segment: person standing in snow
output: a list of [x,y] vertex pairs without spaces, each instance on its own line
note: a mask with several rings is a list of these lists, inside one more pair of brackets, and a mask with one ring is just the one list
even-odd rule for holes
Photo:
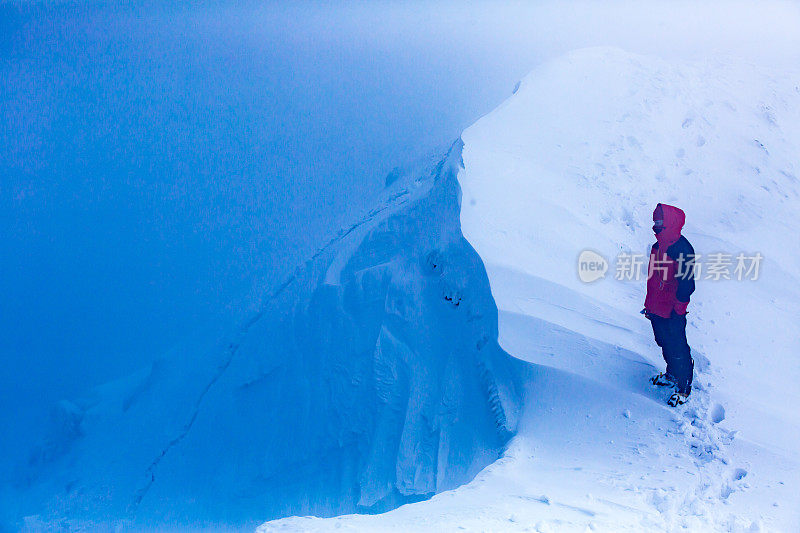
[[644,314],[651,322],[656,343],[661,347],[667,370],[651,378],[653,385],[674,387],[675,391],[668,401],[669,405],[676,406],[686,402],[691,391],[694,364],[686,336],[686,317],[690,296],[695,291],[694,268],[694,249],[686,238],[680,234],[685,221],[685,213],[677,207],[658,203],[653,214],[653,229],[657,241],[652,247],[650,253]]

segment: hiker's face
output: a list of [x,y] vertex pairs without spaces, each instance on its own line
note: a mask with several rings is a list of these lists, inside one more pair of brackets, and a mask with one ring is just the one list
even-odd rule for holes
[[658,235],[664,228],[663,220],[654,220],[654,224],[652,228],[654,233],[654,234]]

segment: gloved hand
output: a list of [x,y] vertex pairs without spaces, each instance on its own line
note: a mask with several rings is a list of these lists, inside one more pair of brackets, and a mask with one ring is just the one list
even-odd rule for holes
[[687,309],[689,302],[682,302],[678,301],[674,306],[674,308],[675,312],[681,315],[684,315],[688,313]]
[[642,314],[648,319],[652,318],[649,312],[646,308],[643,308],[640,312],[640,314]]

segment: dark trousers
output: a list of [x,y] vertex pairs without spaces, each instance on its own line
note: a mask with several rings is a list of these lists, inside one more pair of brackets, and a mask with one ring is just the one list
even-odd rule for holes
[[667,365],[666,370],[666,375],[675,381],[679,393],[690,394],[693,375],[694,364],[686,336],[686,315],[680,315],[673,311],[670,318],[664,318],[653,314],[649,316],[652,326],[656,343],[662,348],[663,357]]

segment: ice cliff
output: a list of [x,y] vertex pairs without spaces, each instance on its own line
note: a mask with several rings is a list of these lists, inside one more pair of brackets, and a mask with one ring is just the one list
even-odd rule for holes
[[294,514],[329,515],[386,510],[465,483],[498,457],[517,426],[521,389],[512,360],[497,344],[497,312],[482,261],[460,233],[460,191],[455,177],[462,162],[460,141],[440,160],[419,171],[392,174],[379,206],[339,234],[263,299],[261,309],[224,344],[205,354],[172,353],[138,375],[100,387],[83,399],[62,403],[55,409],[50,437],[32,456],[16,481],[10,513],[18,526],[35,529],[57,523],[74,529],[102,524],[248,526],[272,518]]

